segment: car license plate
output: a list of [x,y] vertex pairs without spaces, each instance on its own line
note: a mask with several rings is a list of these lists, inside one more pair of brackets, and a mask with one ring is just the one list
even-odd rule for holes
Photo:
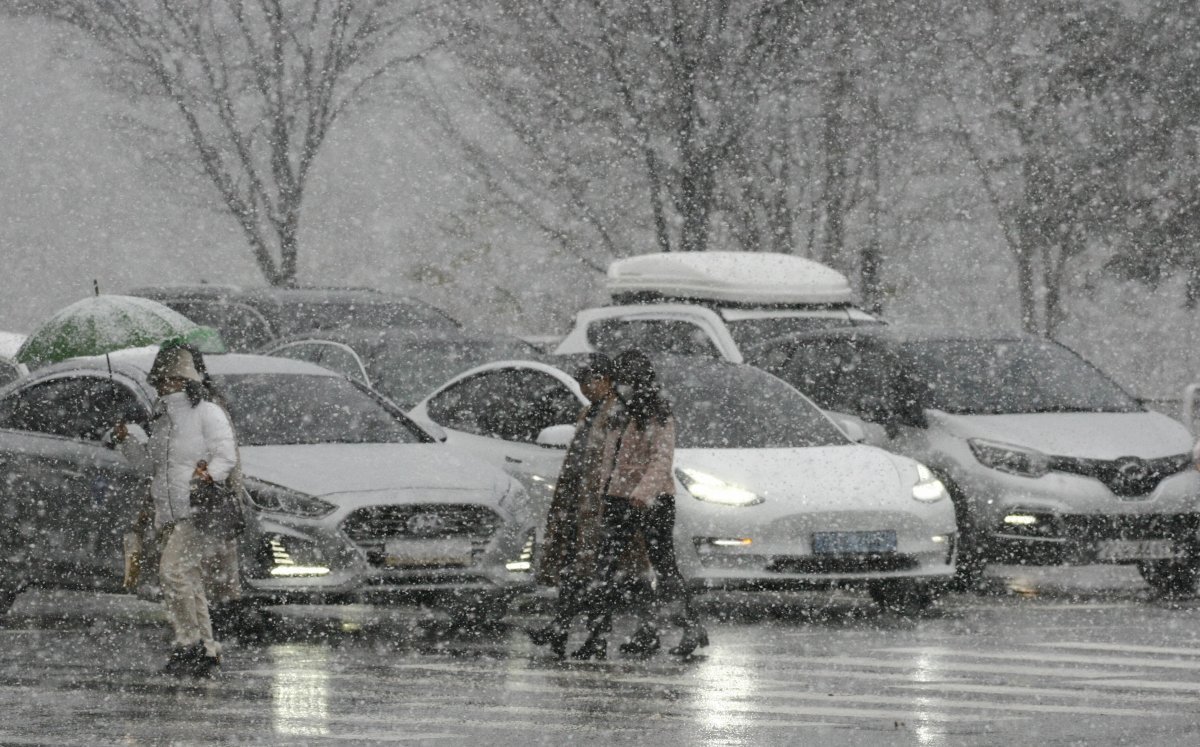
[[813,534],[813,553],[820,555],[860,554],[873,554],[895,552],[897,545],[896,532],[892,530],[845,532],[818,532]]
[[472,545],[468,539],[394,539],[385,541],[384,554],[384,564],[390,567],[468,566],[472,564]]
[[1177,557],[1174,541],[1165,539],[1156,540],[1108,540],[1100,542],[1097,554],[1098,560],[1108,561],[1170,559]]

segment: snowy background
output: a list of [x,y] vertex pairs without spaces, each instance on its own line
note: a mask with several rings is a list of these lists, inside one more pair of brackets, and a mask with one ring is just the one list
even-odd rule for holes
[[[190,193],[162,180],[119,118],[129,103],[92,75],[103,60],[74,33],[41,21],[0,16],[0,205],[0,329],[26,331],[51,312],[89,293],[93,277],[110,293],[145,284],[199,281],[260,286],[264,282],[234,221],[210,204],[202,187]],[[301,284],[364,285],[416,295],[483,329],[527,333],[564,333],[576,309],[604,300],[601,274],[510,214],[486,208],[487,188],[423,112],[399,95],[353,111],[336,126],[319,157],[306,200],[299,277]],[[885,249],[885,313],[890,319],[961,324],[986,332],[1019,328],[1012,258],[967,163],[941,170],[934,181],[913,182],[903,199],[922,220],[918,230]],[[1200,374],[1200,312],[1184,310],[1182,280],[1168,280],[1155,288],[1115,279],[1102,271],[1105,255],[1089,255],[1068,271],[1066,317],[1056,337],[1086,355],[1140,396],[1167,398]],[[466,93],[449,85],[465,108],[472,105]],[[626,253],[657,250],[651,241]]]

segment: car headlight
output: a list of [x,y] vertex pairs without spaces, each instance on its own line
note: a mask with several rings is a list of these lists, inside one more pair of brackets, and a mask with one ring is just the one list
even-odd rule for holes
[[911,489],[913,498],[923,502],[932,503],[947,497],[948,493],[943,483],[924,464],[916,463],[918,479]]
[[688,468],[678,468],[675,475],[694,498],[708,502],[731,506],[745,506],[761,503],[764,499],[754,492],[727,482],[707,473]]
[[318,498],[265,482],[247,479],[244,485],[252,503],[260,509],[307,518],[319,518],[328,515],[337,509],[337,506]]
[[1041,477],[1049,472],[1049,460],[1047,456],[1037,451],[1008,444],[980,439],[969,439],[968,444],[976,459],[983,465],[996,470],[1026,477]]

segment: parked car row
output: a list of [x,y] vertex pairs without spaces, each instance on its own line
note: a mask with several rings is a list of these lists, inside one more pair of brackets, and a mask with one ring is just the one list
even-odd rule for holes
[[[1019,335],[994,336],[890,325],[853,306],[845,277],[799,257],[715,253],[623,259],[609,270],[613,305],[584,310],[551,355],[518,338],[467,332],[443,312],[402,296],[338,289],[245,290],[218,286],[142,289],[196,321],[219,329],[230,348],[252,348],[261,354],[210,355],[210,367],[229,397],[248,477],[243,562],[247,588],[260,601],[397,597],[437,604],[464,621],[494,618],[531,582],[552,487],[584,398],[570,374],[585,353],[637,347],[653,355],[679,422],[676,549],[684,574],[701,588],[757,590],[862,587],[888,608],[911,610],[927,606],[949,582],[973,585],[988,563],[1135,563],[1150,584],[1164,593],[1191,590],[1200,572],[1200,474],[1192,467],[1190,434],[1179,422],[1149,411],[1093,366],[1059,344]],[[120,584],[120,541],[132,502],[145,485],[102,440],[115,418],[145,419],[153,397],[144,379],[154,351],[141,349],[99,358],[80,358],[29,372],[0,391],[0,552],[12,560],[0,572],[0,613],[26,583],[114,588]]]

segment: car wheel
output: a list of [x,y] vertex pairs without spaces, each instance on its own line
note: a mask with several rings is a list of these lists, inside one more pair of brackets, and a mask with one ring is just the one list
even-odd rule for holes
[[946,487],[953,504],[958,532],[958,544],[956,558],[956,571],[949,588],[962,593],[980,590],[984,571],[987,565],[985,539],[975,526],[975,522],[969,511],[966,499],[961,490],[943,474],[934,472]]
[[1169,597],[1188,596],[1195,593],[1197,582],[1200,577],[1200,569],[1197,558],[1183,561],[1165,561],[1143,562],[1138,564],[1139,572],[1151,588],[1160,595]]
[[937,596],[933,586],[928,583],[903,580],[873,583],[868,589],[873,600],[885,611],[907,617],[919,615],[931,607]]

